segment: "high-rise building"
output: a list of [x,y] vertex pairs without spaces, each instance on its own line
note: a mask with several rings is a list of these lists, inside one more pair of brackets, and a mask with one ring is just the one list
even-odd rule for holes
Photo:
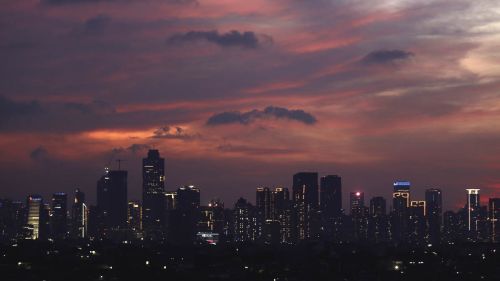
[[406,240],[408,233],[408,209],[410,206],[410,191],[411,183],[408,181],[396,181],[393,185],[393,209],[391,215],[391,237],[394,241],[398,242]]
[[341,177],[337,175],[329,175],[327,176],[321,177],[320,184],[320,208],[323,216],[328,220],[341,216],[342,212],[342,184]]
[[143,177],[143,224],[146,236],[153,239],[157,239],[160,238],[162,231],[165,225],[165,200],[164,189],[165,175],[164,158],[161,158],[158,150],[149,150],[147,158],[143,159],[142,173]]
[[139,238],[141,235],[143,227],[143,211],[142,207],[140,203],[136,201],[129,201],[128,204],[128,215],[127,213],[128,221],[128,225],[130,230],[131,230],[135,237]]
[[490,238],[492,242],[498,242],[500,238],[500,198],[490,198],[489,201],[488,207],[488,211],[489,215],[488,215],[490,234]]
[[337,175],[328,175],[320,178],[320,208],[321,214],[322,234],[323,238],[329,241],[338,240],[340,222],[342,215],[342,184],[341,177]]
[[292,219],[292,205],[289,194],[289,189],[282,187],[276,187],[273,191],[271,200],[272,210],[272,214],[271,219],[275,222],[279,222],[280,242],[283,243],[292,243]]
[[257,215],[256,213],[257,218],[256,233],[257,237],[259,238],[263,237],[264,226],[265,226],[267,220],[270,220],[272,215],[271,210],[271,190],[267,187],[258,187],[256,191],[256,209]]
[[362,192],[357,191],[355,192],[351,192],[350,195],[350,213],[353,217],[358,216],[362,216],[364,209],[365,205],[364,204],[364,193]]
[[408,241],[415,244],[419,244],[423,243],[425,236],[425,230],[426,222],[425,224],[426,208],[426,201],[411,201],[410,206],[408,210]]
[[442,212],[442,193],[440,189],[431,188],[425,191],[426,214],[427,230],[427,235],[426,240],[430,243],[439,243],[441,239]]
[[182,244],[192,244],[196,239],[197,227],[200,217],[200,189],[192,185],[179,188],[177,192],[176,208],[170,212],[169,223],[170,228],[168,234],[171,241]]
[[23,227],[26,222],[26,214],[25,210],[24,205],[21,201],[12,201],[8,199],[0,199],[0,239],[12,239],[23,238]]
[[368,227],[368,208],[365,207],[364,198],[364,193],[359,191],[350,193],[350,213],[352,221],[353,232],[355,240],[363,240],[367,239]]
[[368,236],[369,240],[377,243],[384,242],[388,241],[388,233],[389,235],[388,226],[388,219],[386,213],[386,201],[384,197],[379,196],[377,197],[373,197],[370,201],[370,207],[369,212],[370,214],[368,232]]
[[296,233],[295,235],[298,240],[302,240],[314,238],[319,234],[319,228],[315,222],[317,221],[318,207],[318,173],[312,172],[302,172],[294,175],[293,178],[293,198],[295,213],[295,221]]
[[37,195],[31,195],[27,197],[27,208],[28,212],[27,221],[27,228],[28,230],[26,238],[31,239],[39,239],[40,237],[41,214],[43,207],[43,200],[41,196]]
[[97,205],[99,212],[99,218],[101,226],[100,235],[105,235],[111,231],[119,230],[123,230],[127,228],[127,207],[128,203],[127,196],[127,171],[120,170],[112,171],[106,169],[104,175],[97,181]]
[[370,215],[373,217],[385,216],[386,214],[386,199],[380,196],[376,196],[378,197],[373,197],[370,201]]
[[234,222],[234,242],[240,242],[253,241],[257,239],[255,228],[256,225],[255,220],[256,222],[255,210],[253,206],[243,198],[240,198],[235,204],[233,212]]
[[75,192],[74,202],[72,208],[72,233],[73,237],[82,238],[87,238],[88,228],[88,209],[85,203],[85,194],[81,190],[77,188]]
[[474,232],[478,230],[478,223],[480,212],[480,195],[479,193],[480,189],[466,189],[467,193],[466,201],[467,219],[467,230],[470,232]]
[[50,220],[52,237],[58,239],[64,239],[67,235],[67,194],[63,192],[53,193],[52,200],[52,211]]

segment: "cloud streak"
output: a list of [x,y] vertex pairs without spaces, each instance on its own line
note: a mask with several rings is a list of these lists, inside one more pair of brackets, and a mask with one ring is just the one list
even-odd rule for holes
[[167,39],[168,44],[175,45],[175,44],[188,43],[203,41],[209,42],[217,45],[221,47],[239,47],[251,49],[254,49],[260,46],[264,43],[272,42],[272,38],[269,36],[261,36],[260,39],[258,35],[251,31],[246,31],[242,32],[234,30],[226,33],[220,33],[214,30],[215,31],[190,31],[185,33],[177,34],[173,35]]
[[206,124],[210,126],[214,126],[230,124],[238,124],[247,125],[259,119],[267,119],[271,118],[287,120],[296,121],[303,123],[307,125],[312,125],[316,123],[317,119],[313,115],[309,113],[299,109],[291,110],[286,108],[280,107],[268,106],[263,110],[259,110],[255,109],[250,111],[244,112],[235,111],[229,112],[224,112],[216,114],[212,116],[207,120]]
[[374,51],[370,53],[363,57],[362,62],[366,64],[385,64],[399,62],[407,60],[415,55],[411,52],[400,50],[377,50],[379,51]]

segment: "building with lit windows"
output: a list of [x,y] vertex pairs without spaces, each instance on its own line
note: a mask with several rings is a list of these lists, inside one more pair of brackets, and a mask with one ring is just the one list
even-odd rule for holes
[[159,239],[162,235],[163,230],[165,226],[165,196],[164,192],[165,178],[165,162],[164,158],[161,158],[158,150],[149,150],[147,157],[143,159],[142,166],[143,188],[143,203],[142,207],[143,219],[143,226],[145,231],[146,237],[153,239]]

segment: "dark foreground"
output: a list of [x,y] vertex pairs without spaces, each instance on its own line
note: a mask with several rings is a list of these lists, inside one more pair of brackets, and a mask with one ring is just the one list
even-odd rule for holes
[[315,280],[422,280],[426,281],[437,280],[500,280],[500,248],[498,244],[467,244],[424,247],[416,248],[404,246],[395,247],[384,245],[333,245],[312,243],[295,246],[231,245],[180,247],[160,245],[139,245],[86,242],[60,242],[56,243],[23,241],[16,244],[4,244],[0,246],[0,280],[45,280],[49,281],[56,280],[204,280]]

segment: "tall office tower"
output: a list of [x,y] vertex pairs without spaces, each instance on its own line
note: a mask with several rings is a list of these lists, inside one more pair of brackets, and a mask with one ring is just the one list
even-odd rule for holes
[[106,235],[112,232],[127,229],[127,207],[128,203],[127,196],[127,171],[120,170],[112,171],[105,169],[105,174],[97,181],[97,206],[99,211],[100,227],[100,235]]
[[197,225],[200,215],[200,189],[192,185],[182,187],[177,190],[177,201],[176,209],[171,211],[171,214],[169,224],[171,226],[169,230],[169,239],[176,243],[185,244],[191,244],[195,242]]
[[51,229],[52,237],[56,239],[61,239],[66,238],[67,234],[67,194],[63,192],[53,193],[52,200],[52,209],[51,220],[50,225],[51,223]]
[[162,231],[165,225],[165,204],[164,185],[165,179],[164,158],[161,158],[158,150],[149,150],[147,158],[143,158],[143,167],[142,171],[143,179],[143,224],[146,236],[152,239],[159,239],[162,235]]
[[7,240],[12,239],[22,238],[22,231],[24,224],[26,221],[26,217],[24,205],[21,201],[12,201],[8,199],[0,200],[0,239],[3,238]]
[[379,196],[377,197],[373,197],[370,201],[370,205],[369,214],[370,212],[368,231],[368,236],[369,240],[377,243],[384,242],[388,241],[388,219],[386,213],[386,202],[385,198]]
[[410,205],[410,191],[411,183],[408,181],[396,181],[393,185],[393,211],[391,215],[391,230],[392,240],[398,242],[406,240],[408,232],[407,226],[408,216],[408,209]]
[[234,241],[237,242],[255,241],[257,237],[255,229],[256,227],[255,220],[256,222],[255,213],[255,208],[248,202],[244,198],[240,198],[235,204],[233,212],[233,216],[234,222],[233,221],[234,229]]
[[224,210],[224,203],[219,199],[214,199],[209,202],[209,207],[211,210],[213,215],[212,219],[211,224],[213,228],[213,232],[218,233],[220,237],[224,236],[225,215]]
[[467,229],[472,236],[473,237],[476,235],[472,233],[476,233],[479,229],[480,209],[480,195],[479,193],[480,189],[466,189],[467,195],[466,200],[466,205],[465,209],[467,210]]
[[338,224],[339,220],[342,215],[342,184],[341,177],[337,175],[328,175],[320,178],[320,200],[321,220],[323,227],[323,239],[330,241],[337,239],[339,235],[337,229]]
[[85,194],[81,190],[77,188],[75,192],[74,202],[72,208],[72,236],[78,238],[87,238],[88,228],[88,209],[85,203]]
[[27,220],[27,233],[26,239],[40,239],[40,232],[41,218],[41,214],[43,207],[43,200],[41,196],[37,195],[31,195],[27,197],[27,209],[28,213]]
[[140,203],[136,201],[129,201],[128,204],[128,211],[127,216],[128,226],[136,238],[140,238],[142,236],[143,222],[143,211],[142,207]]
[[320,184],[320,208],[322,213],[325,218],[330,219],[341,216],[342,212],[342,181],[340,176],[336,175],[330,175],[321,177]]
[[425,234],[425,230],[426,222],[425,224],[426,210],[426,201],[411,201],[410,206],[408,210],[408,235],[409,233],[408,239],[410,243],[417,244],[421,244],[424,242]]
[[209,206],[200,206],[200,215],[199,219],[197,223],[197,227],[196,231],[198,234],[201,233],[210,233],[214,232],[214,214],[213,209]]
[[353,216],[362,216],[364,211],[364,193],[362,192],[356,191],[358,192],[351,192],[350,195],[350,214]]
[[267,220],[271,219],[271,190],[267,187],[258,187],[256,191],[256,201],[257,223],[256,230],[258,239],[263,236],[264,227]]
[[489,232],[490,240],[493,242],[498,242],[500,238],[500,198],[490,198],[489,201],[488,208]]
[[281,187],[276,187],[272,193],[272,198],[271,202],[272,208],[272,220],[279,223],[280,241],[282,243],[292,243],[292,218],[292,205],[289,194],[289,189]]
[[386,214],[386,201],[384,197],[379,196],[377,197],[373,197],[370,201],[370,214],[372,217],[385,216]]
[[319,234],[319,229],[316,228],[316,224],[318,207],[318,173],[310,172],[303,172],[293,175],[293,198],[295,214],[295,222],[296,232],[295,237],[299,240],[314,238]]
[[165,192],[165,204],[166,210],[172,210],[176,209],[177,201],[177,191],[169,191]]
[[443,222],[442,241],[445,242],[455,242],[460,236],[461,229],[459,217],[459,214],[456,213],[452,211],[447,211],[443,213]]
[[168,238],[168,237],[172,238],[171,230],[176,227],[172,223],[174,219],[173,216],[175,215],[175,211],[177,204],[177,191],[167,191],[163,194],[165,194],[165,208],[164,212],[165,224],[165,231],[164,236]]
[[426,214],[427,234],[426,238],[427,242],[435,244],[440,242],[441,238],[442,212],[442,193],[440,189],[431,188],[426,190],[425,192]]
[[364,240],[367,238],[368,224],[368,218],[367,216],[368,212],[368,208],[365,207],[364,200],[364,193],[359,191],[355,192],[350,192],[350,213],[352,221],[353,232],[355,240]]

